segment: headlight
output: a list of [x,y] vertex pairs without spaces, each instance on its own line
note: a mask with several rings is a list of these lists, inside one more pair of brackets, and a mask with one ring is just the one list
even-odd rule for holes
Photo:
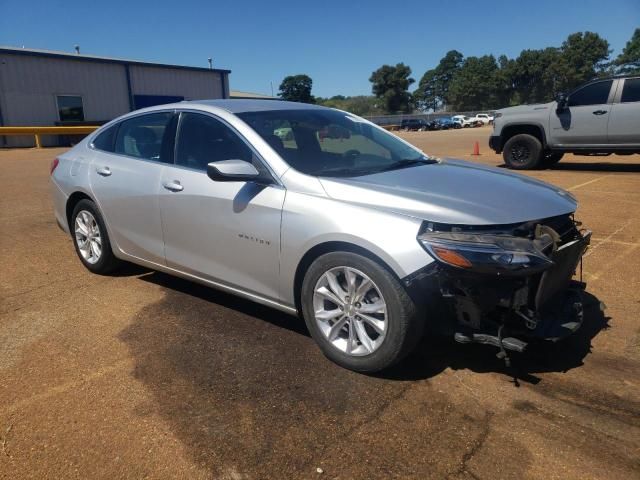
[[530,274],[545,270],[551,266],[553,262],[542,252],[547,248],[554,242],[550,235],[545,234],[534,240],[509,235],[450,232],[426,232],[418,236],[418,240],[433,257],[447,265],[476,272],[496,274]]
[[499,112],[496,112],[494,115],[494,120],[501,117],[503,114]]

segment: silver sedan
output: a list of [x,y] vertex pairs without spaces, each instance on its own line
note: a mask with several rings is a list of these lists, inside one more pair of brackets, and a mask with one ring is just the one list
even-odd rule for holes
[[580,323],[577,293],[584,285],[570,281],[590,238],[572,219],[577,204],[569,192],[527,177],[461,161],[433,158],[370,122],[346,112],[311,105],[265,100],[217,100],[170,104],[132,112],[105,125],[53,162],[51,173],[52,192],[58,225],[72,236],[79,259],[92,272],[106,275],[125,260],[208,285],[305,318],[309,332],[329,359],[356,371],[376,371],[391,366],[412,351],[426,327],[453,335],[458,342],[494,344],[507,358],[506,350],[524,350],[529,337],[559,338],[574,331]]

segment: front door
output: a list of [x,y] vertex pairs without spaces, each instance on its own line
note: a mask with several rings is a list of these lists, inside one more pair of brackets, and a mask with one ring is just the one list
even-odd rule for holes
[[118,247],[127,254],[159,264],[164,264],[164,248],[158,196],[160,189],[162,173],[166,161],[170,161],[171,155],[162,147],[172,136],[170,124],[175,115],[171,112],[160,112],[133,117],[109,128],[94,141],[94,151],[90,171],[90,185],[100,209],[104,216],[113,238]]
[[573,92],[569,97],[567,107],[559,111],[552,111],[550,115],[550,144],[555,145],[605,145],[607,141],[607,127],[611,111],[610,92],[613,80],[606,80],[589,84]]
[[207,163],[223,160],[236,159],[252,162],[261,172],[269,173],[253,151],[229,125],[210,115],[183,111],[179,122],[175,153],[175,164],[166,168],[163,173],[160,199],[167,265],[187,273],[276,300],[278,299],[281,213],[286,190],[274,181],[273,185],[260,185],[250,182],[220,182],[211,180],[206,173]]

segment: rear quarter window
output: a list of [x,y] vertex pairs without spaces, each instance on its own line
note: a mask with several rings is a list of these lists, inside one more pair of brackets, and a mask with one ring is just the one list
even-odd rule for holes
[[118,125],[117,124],[110,127],[99,133],[93,141],[92,145],[97,149],[108,152],[114,152],[115,137],[117,132]]

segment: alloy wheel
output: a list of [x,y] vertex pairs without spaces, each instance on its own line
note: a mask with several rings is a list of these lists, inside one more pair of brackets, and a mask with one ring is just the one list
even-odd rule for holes
[[356,269],[345,266],[341,266],[330,269],[319,278],[314,289],[313,303],[315,319],[317,325],[324,336],[335,348],[351,356],[364,356],[373,353],[382,345],[388,328],[387,309],[386,304],[379,288],[368,276]]
[[512,146],[511,151],[511,157],[515,163],[525,163],[529,159],[530,153],[529,147],[524,143],[517,143]]
[[86,210],[81,210],[77,215],[75,219],[75,237],[77,246],[80,253],[84,260],[90,264],[95,264],[100,260],[102,253],[102,239],[100,230],[96,220],[93,214]]

